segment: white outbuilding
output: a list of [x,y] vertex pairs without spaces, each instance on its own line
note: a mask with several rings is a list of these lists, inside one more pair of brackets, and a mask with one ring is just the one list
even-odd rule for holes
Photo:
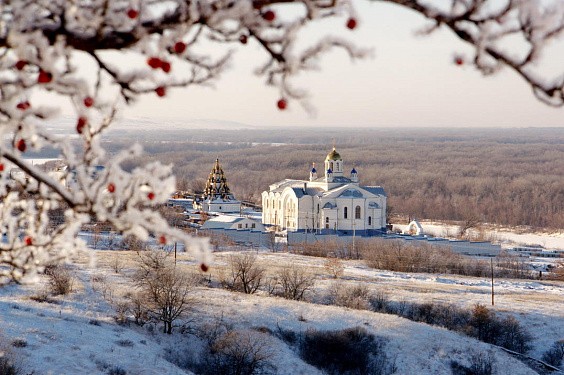
[[265,232],[265,228],[262,223],[259,222],[250,218],[224,215],[219,216],[215,217],[208,220],[203,224],[202,229],[219,230],[245,230]]

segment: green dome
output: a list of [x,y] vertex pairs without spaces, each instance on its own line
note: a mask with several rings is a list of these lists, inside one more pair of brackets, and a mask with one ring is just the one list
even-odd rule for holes
[[334,160],[332,161],[342,160],[340,154],[336,151],[335,146],[332,151],[327,155],[326,160]]

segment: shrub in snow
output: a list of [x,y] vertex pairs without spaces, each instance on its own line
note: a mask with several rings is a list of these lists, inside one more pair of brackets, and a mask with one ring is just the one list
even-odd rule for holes
[[11,359],[3,353],[0,353],[0,374],[3,375],[18,375],[23,374],[23,371],[13,363]]
[[520,353],[526,353],[530,348],[530,342],[532,339],[531,335],[526,331],[514,317],[510,316],[503,319],[499,318],[493,311],[489,310],[483,305],[477,304],[472,311],[472,316],[465,331],[471,336],[475,337],[480,340],[489,343],[495,344]]
[[324,263],[324,267],[327,272],[334,278],[337,279],[343,276],[344,272],[344,266],[342,261],[338,258],[327,258]]
[[329,295],[329,299],[330,303],[339,306],[362,310],[366,310],[371,309],[371,295],[367,286],[362,284],[350,285],[345,285],[339,282],[334,282],[330,288]]
[[11,344],[14,347],[18,348],[22,348],[27,347],[28,344],[26,340],[25,339],[17,338],[19,339],[14,339]]
[[275,293],[287,299],[296,300],[304,300],[307,292],[308,292],[313,288],[315,281],[315,276],[303,267],[300,267],[296,265],[289,265],[279,270],[276,275],[276,280],[278,281],[279,289],[277,293]]
[[130,235],[123,237],[123,238],[120,245],[119,246],[120,249],[134,251],[142,251],[147,249],[148,247],[147,243],[132,235]]
[[486,353],[482,352],[477,353],[473,353],[470,358],[470,365],[466,366],[457,361],[451,361],[451,369],[453,375],[491,375],[495,373],[495,358],[494,353],[490,351]]
[[372,310],[378,312],[389,312],[389,308],[390,302],[388,295],[383,291],[379,290],[372,294],[372,295],[370,299],[370,302]]
[[375,336],[361,327],[355,327],[342,330],[328,331],[319,331],[310,329],[305,332],[300,344],[300,355],[304,361],[321,369],[328,374],[372,374],[376,375],[393,373],[395,369],[394,361],[389,359],[385,351],[386,343],[384,339]]
[[274,353],[268,341],[268,336],[259,332],[248,330],[230,330],[216,337],[211,341],[209,341],[209,345],[201,363],[197,367],[196,372],[205,375],[249,375],[269,373],[272,366],[270,361]]
[[62,265],[51,265],[45,269],[45,273],[48,277],[48,282],[49,288],[52,294],[57,295],[64,295],[69,294],[72,290],[74,283],[74,278],[69,267]]
[[266,269],[258,263],[256,254],[248,252],[243,252],[245,253],[231,255],[228,260],[228,269],[224,275],[222,275],[222,284],[229,289],[242,292],[248,294],[253,294],[257,292],[266,278]]
[[111,261],[111,266],[115,273],[118,274],[123,270],[124,266],[124,262],[120,255],[121,254],[115,254]]
[[109,375],[127,375],[127,371],[121,367],[119,366],[114,366],[110,368],[107,373]]
[[552,345],[551,348],[546,351],[542,356],[542,360],[556,367],[560,367],[564,359],[564,340],[559,340]]

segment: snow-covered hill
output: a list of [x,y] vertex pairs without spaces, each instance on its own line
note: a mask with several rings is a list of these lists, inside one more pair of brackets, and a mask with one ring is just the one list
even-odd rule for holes
[[[133,290],[129,278],[136,253],[130,252],[93,251],[94,260],[83,256],[74,261],[75,288],[71,294],[52,298],[52,302],[38,302],[30,298],[45,288],[45,279],[31,285],[12,285],[0,289],[0,340],[11,356],[17,360],[24,373],[45,374],[107,374],[111,373],[142,374],[183,374],[191,372],[176,365],[197,355],[199,343],[191,333],[211,323],[221,321],[231,329],[251,330],[264,336],[264,342],[269,348],[272,371],[278,374],[322,374],[319,370],[302,361],[294,349],[275,334],[279,330],[303,333],[309,329],[332,330],[360,326],[372,333],[387,340],[386,353],[395,363],[397,374],[451,374],[451,360],[469,366],[471,355],[493,353],[498,374],[535,374],[533,370],[504,351],[460,334],[425,324],[413,322],[396,316],[259,295],[250,296],[225,290],[200,287],[194,292],[194,306],[185,331],[177,330],[171,335],[166,335],[148,325],[141,327],[116,323],[115,307],[120,298]],[[488,304],[490,285],[484,280],[455,276],[396,273],[369,269],[359,262],[348,261],[342,283],[365,283],[372,290],[384,291],[391,300],[446,302],[462,306],[471,306],[476,303]],[[504,280],[497,285],[498,293],[495,309],[500,313],[515,313],[517,318],[529,327],[534,337],[532,354],[538,357],[557,339],[564,339],[564,283]],[[262,253],[259,258],[267,267],[290,263],[304,265],[317,275],[315,294],[323,293],[333,282],[323,269],[323,259],[286,254]],[[228,253],[218,253],[210,271],[213,278],[224,264]],[[186,254],[180,254],[178,266],[188,269],[196,267]],[[115,273],[116,255],[123,263],[121,272]]]

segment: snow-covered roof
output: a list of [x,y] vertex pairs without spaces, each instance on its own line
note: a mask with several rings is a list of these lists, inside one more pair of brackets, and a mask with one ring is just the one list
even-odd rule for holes
[[362,192],[356,189],[348,189],[339,195],[341,196],[339,197],[352,197],[359,198],[363,197],[363,196]]
[[292,189],[297,198],[301,198],[305,195],[311,196],[315,196],[323,192],[323,189],[319,188],[314,188],[306,187],[305,192],[302,186],[302,188],[298,187],[292,187]]
[[263,227],[261,222],[259,220],[247,217],[234,216],[228,215],[220,215],[208,220],[203,224],[202,229],[228,229],[233,228],[234,225],[239,223],[244,224],[244,223],[251,224],[255,223],[255,228],[260,229]]
[[387,195],[383,187],[379,186],[362,186],[361,188],[375,195],[378,195],[387,196]]
[[211,219],[207,220],[207,222],[214,222],[231,223],[235,223],[244,219],[246,219],[244,217],[225,215],[220,215]]

